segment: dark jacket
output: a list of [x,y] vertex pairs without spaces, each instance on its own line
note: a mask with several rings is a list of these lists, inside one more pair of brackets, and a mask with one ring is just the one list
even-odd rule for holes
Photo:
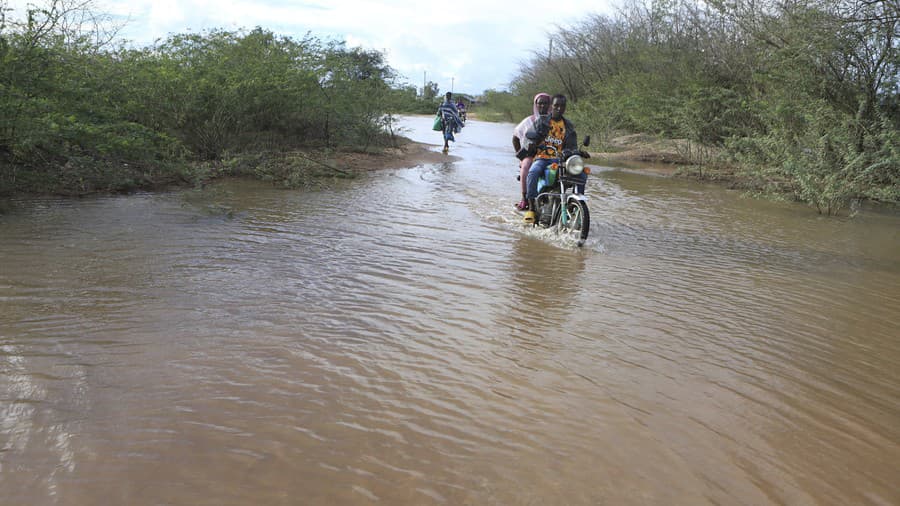
[[[536,150],[537,146],[542,143],[549,131],[549,115],[538,119],[526,133],[526,138],[533,141],[533,149]],[[565,135],[563,141],[562,150],[576,151],[578,148],[577,134],[573,123],[563,116],[565,128]]]

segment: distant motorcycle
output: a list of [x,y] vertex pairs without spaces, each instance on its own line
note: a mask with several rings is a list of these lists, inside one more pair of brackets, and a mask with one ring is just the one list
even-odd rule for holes
[[[586,167],[584,160],[591,157],[585,150],[570,151],[566,150],[560,151],[554,147],[559,161],[548,166],[538,183],[538,195],[534,201],[535,215],[534,225],[546,228],[555,228],[558,234],[563,234],[574,239],[579,247],[583,245],[587,238],[590,230],[590,215],[586,197],[575,192],[576,186],[580,181],[573,178],[583,173],[590,174],[590,168]],[[582,142],[583,147],[588,146],[591,138],[587,135]]]

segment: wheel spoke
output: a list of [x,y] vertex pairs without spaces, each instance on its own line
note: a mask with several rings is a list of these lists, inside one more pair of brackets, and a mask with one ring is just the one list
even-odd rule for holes
[[589,216],[586,203],[582,201],[576,201],[567,203],[564,211],[566,216],[565,225],[560,227],[568,237],[576,241],[580,246],[587,237],[589,230]]

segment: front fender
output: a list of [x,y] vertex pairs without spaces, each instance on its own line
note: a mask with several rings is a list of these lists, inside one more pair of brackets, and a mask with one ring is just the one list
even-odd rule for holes
[[582,201],[587,203],[587,198],[585,195],[577,194],[569,194],[566,198],[566,203]]

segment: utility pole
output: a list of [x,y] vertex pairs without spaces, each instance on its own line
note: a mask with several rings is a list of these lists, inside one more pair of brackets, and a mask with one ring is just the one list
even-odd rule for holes
[[423,71],[423,86],[422,97],[425,98],[426,91],[426,79],[427,71]]
[[451,77],[451,94],[454,90],[454,85],[455,77]]

